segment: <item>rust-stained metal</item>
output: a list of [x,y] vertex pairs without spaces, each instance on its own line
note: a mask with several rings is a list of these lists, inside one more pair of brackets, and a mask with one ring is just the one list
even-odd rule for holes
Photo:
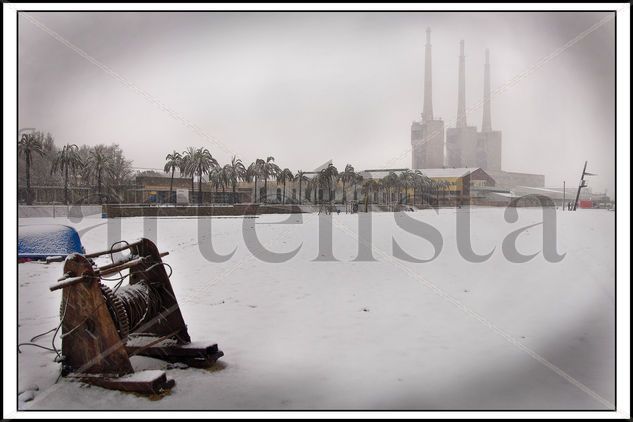
[[[74,254],[67,257],[64,266],[64,275],[50,290],[62,289],[61,321],[62,339],[62,375],[68,378],[108,388],[152,394],[171,388],[175,382],[167,379],[163,371],[145,375],[135,374],[129,359],[130,355],[144,355],[172,362],[181,362],[190,366],[205,367],[213,365],[223,354],[214,343],[195,345],[191,344],[191,340],[162,258],[169,253],[159,253],[155,244],[148,239],[143,239],[106,251],[84,255]],[[129,257],[100,267],[96,266],[91,258],[127,249],[131,252]],[[116,287],[105,286],[103,277],[126,270],[130,272],[122,274]]]

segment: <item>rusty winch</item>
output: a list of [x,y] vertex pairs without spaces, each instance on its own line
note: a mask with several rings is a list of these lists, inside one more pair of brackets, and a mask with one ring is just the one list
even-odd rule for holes
[[[151,394],[164,391],[172,387],[175,382],[167,379],[164,370],[152,370],[135,373],[129,358],[134,355],[148,356],[174,363],[178,362],[195,367],[210,367],[224,354],[215,344],[192,344],[166,269],[172,269],[161,259],[169,253],[159,253],[155,243],[144,238],[132,243],[119,242],[122,246],[91,254],[72,254],[67,257],[64,266],[64,275],[50,290],[63,289],[60,310],[62,337],[62,376],[107,388]],[[95,265],[93,259],[103,255],[113,255],[128,250],[128,255],[101,267]],[[104,281],[119,281],[113,288],[109,287]],[[120,274],[119,278],[107,278],[116,274]]]

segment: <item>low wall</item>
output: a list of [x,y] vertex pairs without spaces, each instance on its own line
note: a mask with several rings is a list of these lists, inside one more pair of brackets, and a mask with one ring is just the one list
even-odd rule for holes
[[189,216],[193,217],[200,216],[237,216],[248,215],[302,213],[301,207],[294,205],[269,205],[247,204],[237,204],[229,206],[153,206],[113,205],[104,205],[104,212],[108,218],[131,217],[166,217]]
[[35,205],[20,205],[18,208],[18,218],[58,217],[70,217],[79,218],[88,216],[101,215],[102,211],[102,205]]
[[509,198],[506,200],[495,200],[483,198],[472,198],[470,201],[470,205],[475,206],[498,207],[507,207],[511,202]]

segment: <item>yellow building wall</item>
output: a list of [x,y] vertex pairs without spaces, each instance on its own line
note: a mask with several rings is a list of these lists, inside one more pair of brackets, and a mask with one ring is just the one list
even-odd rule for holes
[[456,191],[462,192],[463,182],[463,178],[461,177],[441,177],[439,178],[431,178],[432,180],[437,181],[442,181],[447,182],[449,183],[448,190],[453,192]]

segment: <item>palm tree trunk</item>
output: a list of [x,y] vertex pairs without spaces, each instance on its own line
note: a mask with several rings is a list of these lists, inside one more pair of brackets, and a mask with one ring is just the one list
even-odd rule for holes
[[342,185],[343,193],[343,197],[342,199],[344,204],[345,204],[347,199],[346,196],[345,186],[345,182],[344,179]]
[[264,195],[264,203],[267,203],[267,177],[265,177],[265,181],[264,190],[265,190]]
[[175,167],[172,167],[172,171],[170,185],[169,197],[169,201],[167,202],[171,202],[173,186],[173,181],[175,169]]
[[232,184],[232,191],[233,195],[231,201],[234,205],[235,204],[236,192],[236,185],[234,181]]
[[67,165],[65,169],[64,182],[64,196],[65,204],[68,205],[68,168]]
[[369,212],[368,211],[368,207],[369,199],[368,194],[370,194],[372,193],[372,189],[370,188],[367,189],[365,196],[365,213]]
[[329,180],[328,183],[328,188],[329,192],[328,193],[328,197],[330,205],[332,204],[332,193],[331,184],[331,180]]
[[198,170],[199,180],[199,195],[198,202],[200,206],[202,203],[202,170],[200,165]]
[[285,206],[286,192],[286,181],[284,178],[283,187],[283,191],[282,204],[284,204]]
[[299,205],[301,205],[302,201],[302,182],[300,178],[299,187]]
[[97,187],[98,193],[99,203],[102,203],[101,188],[101,168],[99,168],[97,174]]
[[26,173],[26,177],[27,193],[26,197],[27,201],[27,205],[31,205],[32,203],[31,195],[30,176],[30,153],[27,151],[25,155]]
[[254,190],[254,203],[257,203],[257,187],[258,177],[256,176],[254,180],[255,181]]

